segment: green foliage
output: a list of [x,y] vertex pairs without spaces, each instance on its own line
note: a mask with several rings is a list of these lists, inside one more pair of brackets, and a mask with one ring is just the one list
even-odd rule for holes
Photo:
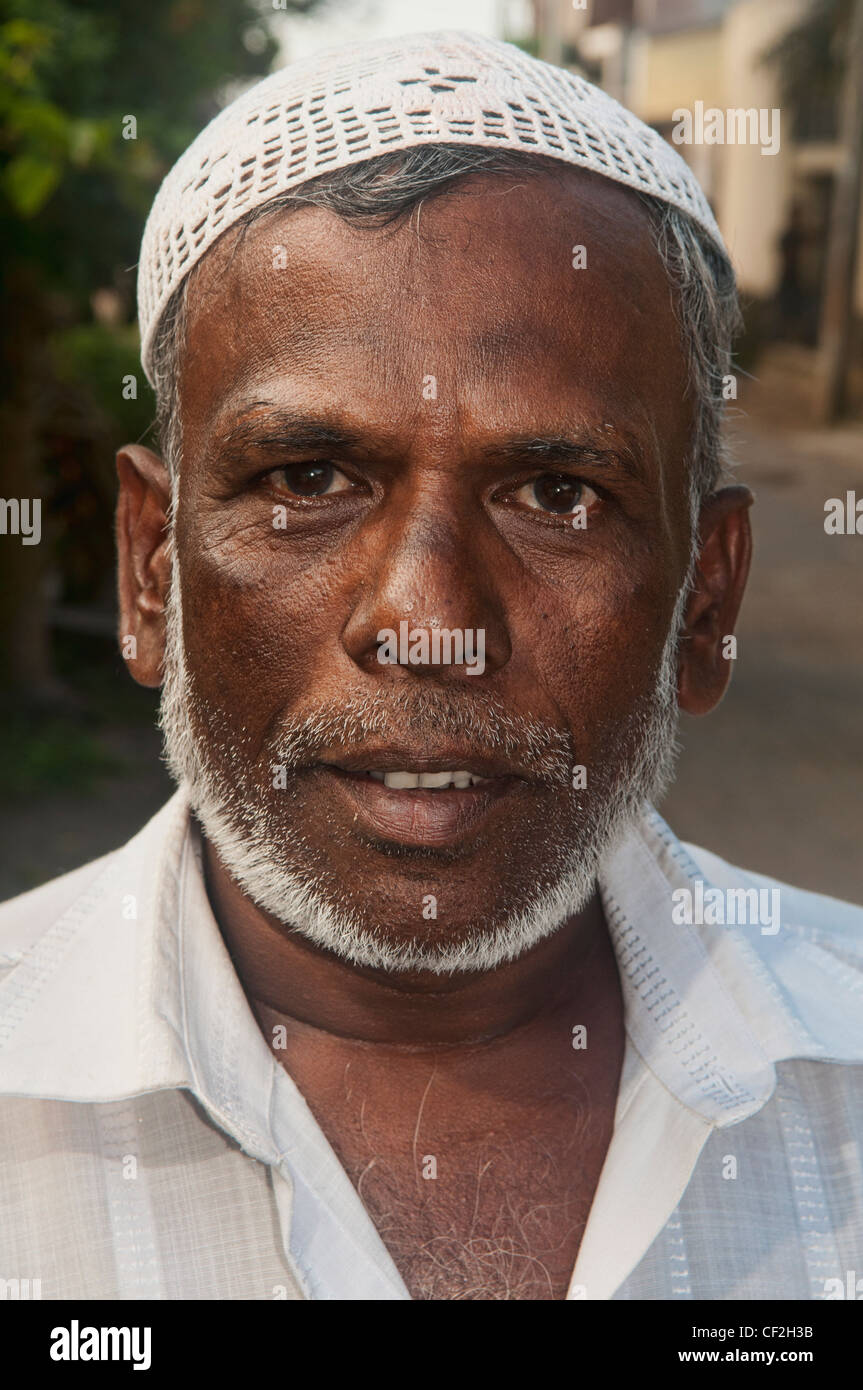
[[37,723],[22,717],[5,719],[0,743],[4,791],[8,796],[28,800],[41,794],[69,791],[92,794],[97,789],[101,778],[120,770],[122,762],[105,750],[94,736],[71,721],[60,717],[42,719]]
[[[147,431],[152,421],[152,399],[139,361],[139,339],[136,325],[126,324],[111,326],[96,322],[78,323],[57,331],[51,341],[53,369],[59,383],[87,396],[90,409],[101,416],[106,433],[115,439],[138,441]],[[138,391],[137,399],[124,397],[121,387],[124,378],[135,377]]]
[[[276,49],[253,0],[146,0],[4,0],[4,19],[0,27],[0,227],[8,254],[38,263],[47,284],[82,298],[131,268],[136,258],[142,225],[158,183],[201,126],[217,109],[219,91],[226,82],[252,78],[269,70]],[[123,138],[124,117],[136,117],[136,139]],[[256,37],[252,52],[244,40],[252,30]]]
[[[278,47],[267,26],[277,13],[266,0],[0,0],[0,323],[0,413],[15,422],[15,445],[0,454],[0,496],[24,495],[41,488],[47,514],[54,518],[39,554],[6,548],[2,579],[8,594],[41,594],[42,577],[52,566],[62,574],[61,597],[84,603],[104,592],[110,571],[114,448],[144,435],[153,417],[153,398],[140,369],[135,314],[135,272],[143,226],[156,190],[168,169],[235,88],[269,72]],[[8,656],[11,626],[0,620],[0,670],[13,672],[16,659]],[[140,400],[123,399],[123,377],[137,376]],[[316,0],[287,0],[287,11],[308,11]]]

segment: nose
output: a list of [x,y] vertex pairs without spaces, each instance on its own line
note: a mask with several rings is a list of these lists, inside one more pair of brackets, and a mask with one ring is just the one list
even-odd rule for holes
[[492,675],[510,661],[511,645],[504,605],[487,549],[492,542],[476,519],[427,496],[408,501],[381,518],[365,538],[363,558],[364,580],[358,600],[342,634],[342,645],[355,664],[368,673],[378,673],[385,668],[449,680]]

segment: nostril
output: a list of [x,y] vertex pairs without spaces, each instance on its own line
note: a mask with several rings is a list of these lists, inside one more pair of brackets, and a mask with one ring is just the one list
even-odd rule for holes
[[485,668],[486,633],[484,628],[442,628],[438,626],[412,627],[408,621],[402,620],[397,631],[391,628],[380,629],[376,637],[378,662],[382,665],[395,664],[437,669],[443,667],[456,666],[466,668],[467,674],[482,674]]

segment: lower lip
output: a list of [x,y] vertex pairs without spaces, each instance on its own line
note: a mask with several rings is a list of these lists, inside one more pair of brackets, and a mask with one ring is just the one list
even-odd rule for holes
[[367,776],[327,767],[320,769],[332,784],[345,794],[366,831],[380,839],[410,846],[446,847],[456,843],[472,830],[504,799],[512,796],[521,783],[517,777],[495,777],[480,785],[462,789],[434,790],[393,789]]

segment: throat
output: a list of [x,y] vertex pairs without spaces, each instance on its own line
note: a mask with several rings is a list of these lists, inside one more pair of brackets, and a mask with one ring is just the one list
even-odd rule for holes
[[223,938],[245,992],[263,1030],[268,1034],[274,1024],[304,1027],[353,1041],[407,1047],[468,1047],[512,1032],[554,1007],[563,992],[575,990],[595,999],[599,977],[616,988],[613,956],[598,895],[556,931],[521,956],[492,970],[448,975],[395,973],[352,966],[283,926],[241,892],[207,841],[203,842],[207,892]]
[[591,999],[583,1013],[576,992],[563,995],[556,1008],[504,1036],[474,1046],[405,1048],[339,1038],[297,1025],[286,1031],[281,1061],[304,1096],[414,1298],[441,1300],[544,1300],[565,1298],[612,1133],[625,1039],[619,983],[615,974]]

